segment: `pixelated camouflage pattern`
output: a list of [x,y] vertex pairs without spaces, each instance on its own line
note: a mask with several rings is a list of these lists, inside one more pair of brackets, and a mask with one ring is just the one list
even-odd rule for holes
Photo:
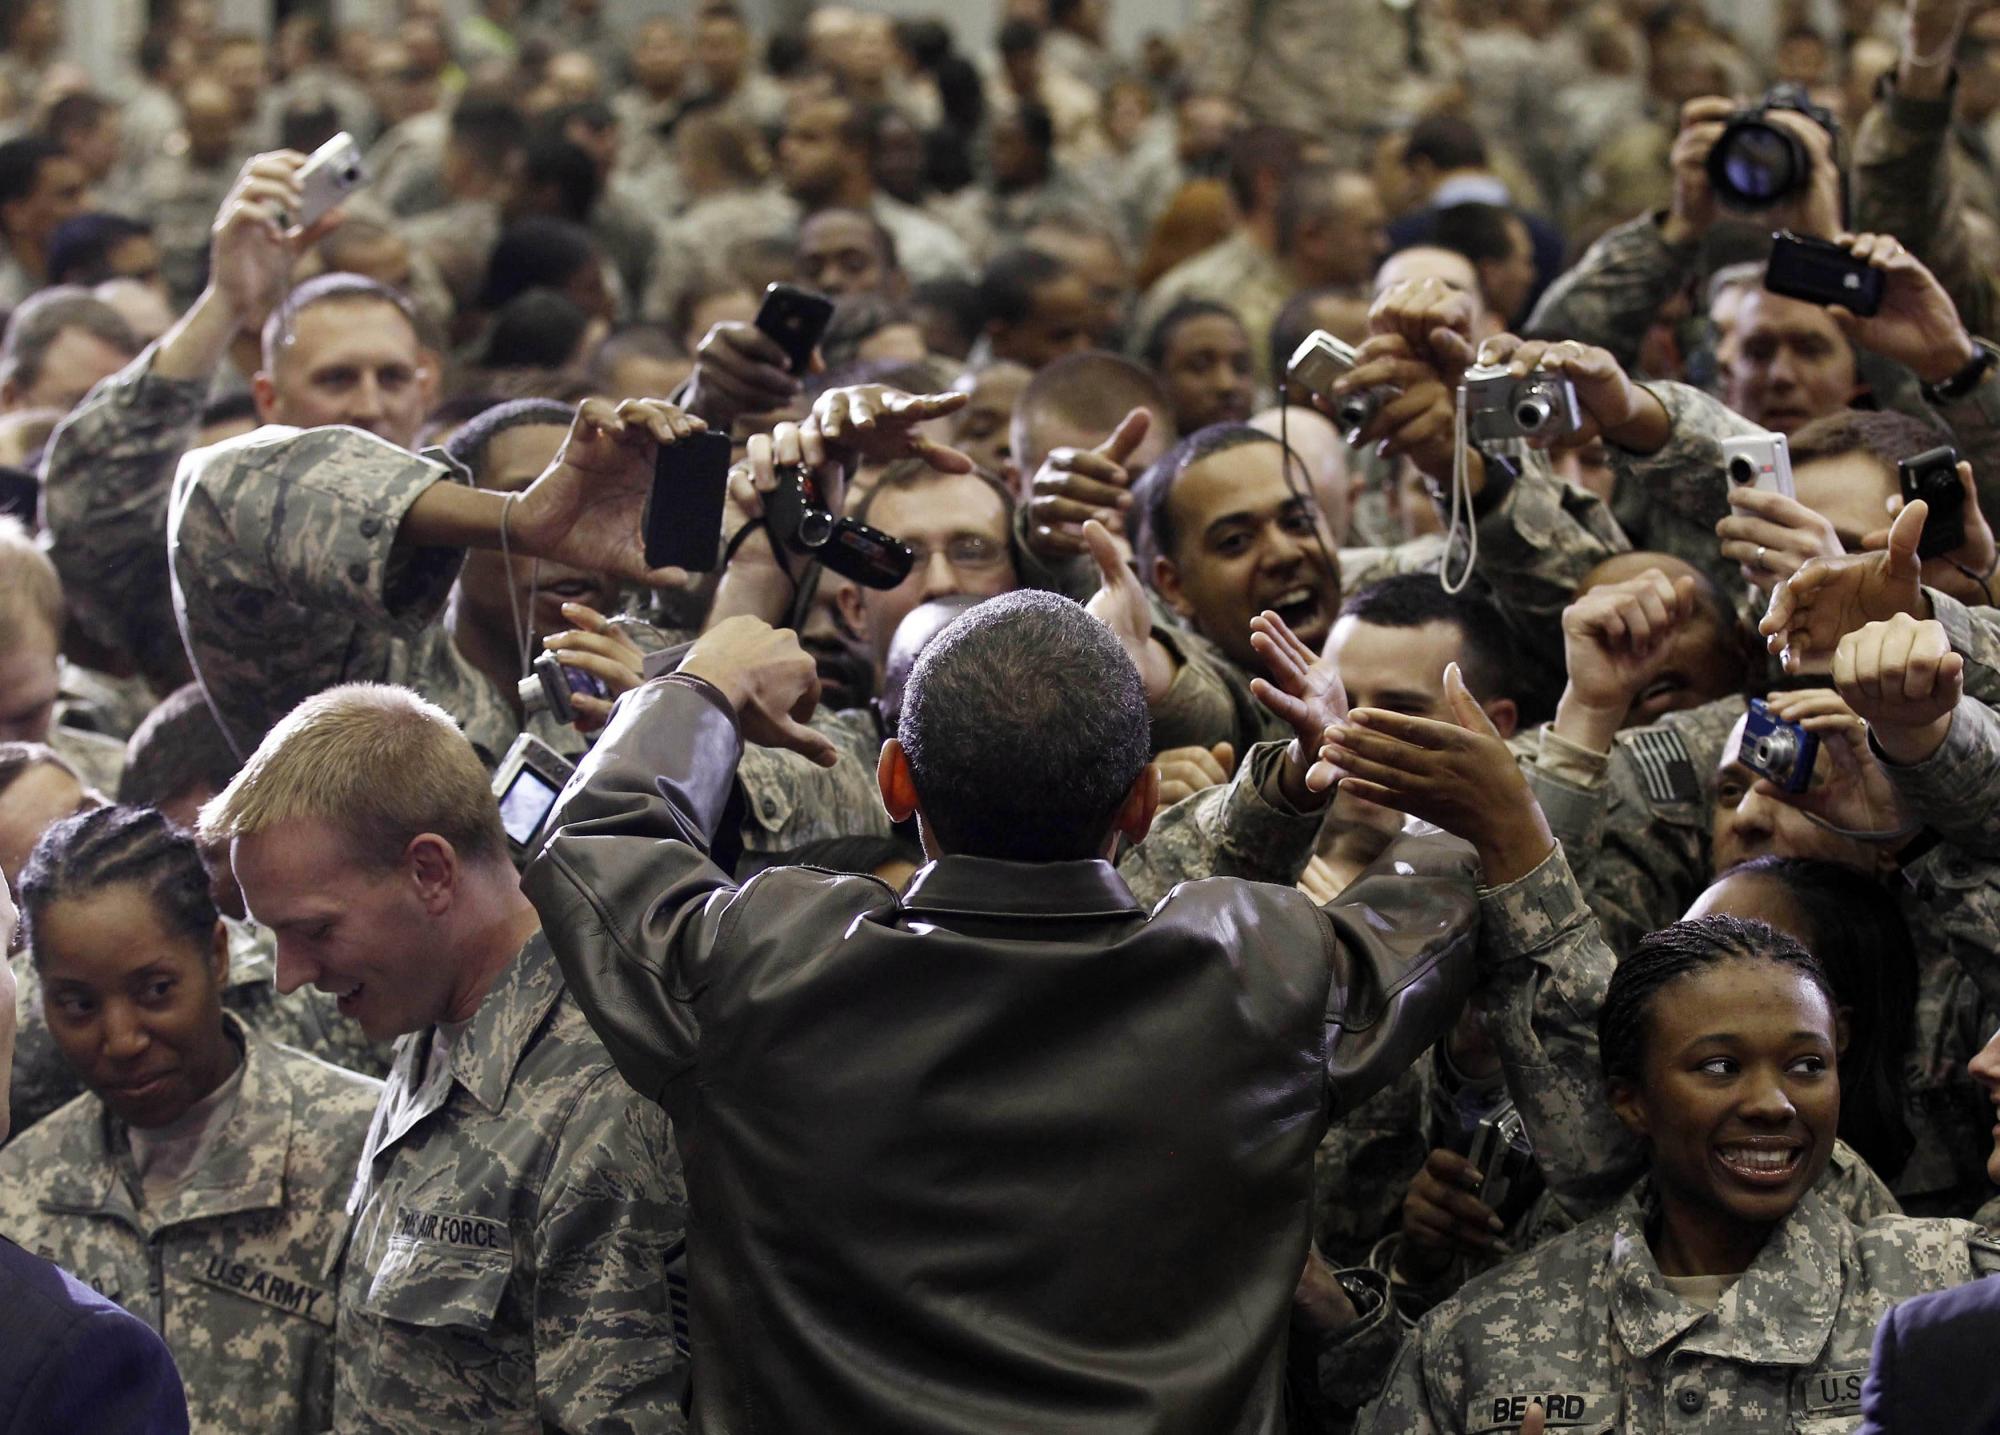
[[[118,677],[65,660],[61,663],[54,723],[126,743],[158,702],[151,688],[141,676]],[[161,559],[164,567],[164,514],[159,534]],[[177,633],[173,639],[178,652]]]
[[1591,244],[1582,257],[1549,285],[1520,331],[1527,337],[1554,340],[1571,339],[1606,349],[1628,373],[1636,370],[1642,341],[1665,305],[1695,277],[1702,257],[1700,244],[1669,245],[1662,236],[1659,221],[1649,212],[1609,229]]
[[[306,696],[345,682],[394,683],[412,688],[449,712],[491,767],[523,728],[507,696],[463,656],[438,620],[463,560],[462,549],[398,549],[395,536],[407,511],[432,483],[463,478],[439,458],[414,455],[358,428],[331,426],[302,430],[273,425],[185,456],[175,482],[168,541],[177,617],[198,680],[229,741],[246,757],[273,724]],[[578,733],[542,712],[526,728],[557,751],[574,756],[586,746]]]
[[832,739],[839,753],[833,768],[822,768],[798,753],[753,744],[745,749],[737,774],[746,801],[741,831],[745,853],[770,858],[794,852],[814,842],[841,837],[890,836],[892,827],[878,790],[877,767],[882,741],[874,710],[863,708],[835,712],[819,709],[809,725]]
[[245,1064],[238,1106],[203,1167],[155,1211],[144,1206],[126,1129],[94,1095],[76,1099],[0,1153],[0,1232],[62,1266],[148,1323],[166,1340],[185,1383],[193,1430],[208,1435],[324,1431],[332,1422],[336,1289],[329,1272],[347,1231],[345,1198],[381,1084],[265,1040],[231,1017],[232,1028],[244,1044]]
[[[357,1024],[339,1014],[335,998],[307,987],[285,995],[275,991],[275,946],[267,928],[224,918],[229,933],[230,975],[222,995],[222,1004],[267,1040],[289,1046],[335,1065],[373,1077],[386,1075],[391,1055],[389,1047],[369,1042]],[[49,1030],[41,997],[40,979],[27,952],[10,959],[17,982],[17,1037],[10,1095],[10,1139],[83,1093],[83,1085],[59,1050]]]
[[1891,1303],[2000,1270],[2000,1249],[1972,1222],[1887,1216],[1857,1228],[1819,1190],[1809,1191],[1711,1313],[1685,1301],[1667,1287],[1645,1237],[1655,1206],[1649,1177],[1612,1209],[1522,1258],[1475,1280],[1427,1317],[1405,1345],[1380,1400],[1362,1414],[1362,1432],[1476,1432],[1517,1430],[1532,1397],[1562,1398],[1563,1428],[1628,1435],[1756,1430],[1826,1432],[1854,1428],[1877,1323]]
[[1976,699],[1967,697],[1955,709],[1944,742],[1932,756],[1920,763],[1904,765],[1882,762],[1913,816],[1967,857],[2000,857],[2000,835],[1991,818],[2000,800],[2000,713]]
[[114,376],[100,383],[54,432],[46,449],[41,476],[42,541],[62,580],[70,617],[90,639],[112,652],[129,656],[148,674],[167,674],[186,668],[172,603],[167,550],[167,519],[176,463],[196,438],[208,386],[200,382],[162,379],[151,372],[159,348],[155,343]]
[[1117,868],[1138,903],[1150,910],[1178,884],[1213,876],[1231,876],[1289,886],[1295,884],[1309,859],[1325,815],[1324,809],[1301,813],[1286,801],[1280,787],[1280,773],[1290,741],[1258,743],[1245,754],[1230,781],[1204,789],[1160,812],[1144,840],[1118,857]]
[[456,1429],[489,1432],[672,1432],[686,1429],[679,1405],[687,1379],[685,1181],[666,1117],[622,1082],[564,984],[545,936],[537,931],[485,999],[450,1053],[450,1080],[420,1091],[431,1032],[403,1037],[348,1206],[354,1221],[341,1277],[335,1429],[413,1435]]

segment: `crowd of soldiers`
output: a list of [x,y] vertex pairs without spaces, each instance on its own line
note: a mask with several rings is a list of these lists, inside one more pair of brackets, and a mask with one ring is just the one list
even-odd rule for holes
[[[1093,801],[1119,909],[1144,916],[1214,876],[1278,888],[1330,915],[1328,951],[1393,928],[1402,882],[1462,941],[1438,1032],[1338,1071],[1316,1115],[1265,1114],[1298,1148],[1281,1302],[1247,1273],[1229,1375],[1158,1369],[1099,1401],[1107,1430],[1853,1430],[1883,1312],[2000,1269],[2000,793],[2000,315],[2000,13],[1975,0],[1202,0],[1186,28],[1116,46],[1109,0],[1007,0],[989,44],[951,23],[825,5],[765,34],[730,0],[620,22],[599,0],[400,0],[391,26],[342,29],[307,5],[264,34],[223,29],[209,0],[162,5],[120,83],[93,87],[56,0],[0,7],[0,845],[12,1077],[0,1156],[0,1234],[146,1325],[172,1355],[126,1416],[74,1416],[89,1428],[230,1431],[1010,1429],[1009,1366],[967,1334],[896,1399],[873,1306],[979,1304],[1013,1277],[978,1257],[858,1275],[855,1254],[937,1239],[937,1213],[885,1170],[882,1192],[786,1164],[832,1120],[892,1162],[932,1139],[936,1182],[1005,1193],[1013,1150],[1078,1140],[1031,1110],[974,1161],[938,1116],[840,1108],[848,1049],[776,1027],[782,982],[739,993],[757,1039],[716,1023],[742,933],[719,894],[771,872],[826,926],[931,922],[924,885],[966,830],[935,785],[947,757],[1007,796],[1016,860],[1041,860],[1040,809]],[[1151,766],[1100,791],[1076,776],[1100,731],[1052,704],[1007,759],[918,750],[919,706],[1004,618],[1046,645],[987,696],[996,734],[1036,691],[1137,677]],[[677,490],[654,482],[709,435],[731,442],[712,562],[662,567],[646,541]],[[878,582],[836,571],[779,519],[800,491],[908,549],[908,571]],[[1537,379],[1560,393],[1552,429],[1494,436],[1467,417],[1477,386]],[[1064,1316],[1007,1354],[1032,1385],[1130,1334]],[[951,1072],[949,1011],[910,1001],[911,1098]],[[1771,261],[1799,242],[1878,299],[1802,298]],[[522,753],[579,776],[558,810],[518,822]],[[1789,173],[1762,195],[1714,157],[1751,128]],[[1127,1220],[1068,1190],[1045,1219],[1080,1248]],[[812,295],[832,301],[809,352],[792,353],[772,314]],[[361,164],[324,204],[316,155],[352,141]],[[800,872],[876,879],[850,909]],[[672,770],[737,749],[714,791]],[[1346,356],[1331,380],[1297,365],[1313,343]]]

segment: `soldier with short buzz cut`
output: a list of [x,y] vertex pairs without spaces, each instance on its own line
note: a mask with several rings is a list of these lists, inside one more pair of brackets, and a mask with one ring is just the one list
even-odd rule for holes
[[451,1429],[625,1433],[683,1430],[688,1373],[684,1178],[665,1114],[625,1086],[568,991],[535,911],[521,894],[486,775],[474,750],[443,711],[400,688],[353,684],[309,698],[274,728],[226,790],[202,811],[202,840],[228,843],[250,913],[277,935],[280,988],[313,982],[375,1039],[403,1038],[360,1156],[340,1272],[333,1427],[344,1435],[407,1435]]
[[347,1229],[345,1198],[382,1085],[266,1039],[223,1005],[231,953],[195,843],[151,808],[102,807],[58,822],[39,842],[18,884],[48,1038],[87,1091],[0,1151],[0,1233],[53,1260],[157,1330],[173,1351],[185,1382],[195,1432],[321,1432],[332,1422],[337,1295],[331,1274]]

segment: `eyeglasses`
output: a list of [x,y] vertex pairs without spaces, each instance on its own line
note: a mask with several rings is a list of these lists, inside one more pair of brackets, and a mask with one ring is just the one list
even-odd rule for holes
[[956,569],[975,571],[1001,566],[1009,556],[1007,544],[981,535],[966,534],[953,537],[939,550],[920,540],[904,540],[914,557],[912,571],[926,566],[937,551],[942,551],[949,565]]

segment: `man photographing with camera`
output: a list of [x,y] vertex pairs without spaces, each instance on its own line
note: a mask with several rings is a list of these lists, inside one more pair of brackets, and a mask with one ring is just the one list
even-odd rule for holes
[[[778,867],[738,887],[707,858],[744,741],[826,752],[802,720],[818,699],[814,665],[793,634],[738,616],[702,635],[679,668],[626,696],[555,814],[556,836],[523,877],[576,993],[630,1084],[667,1107],[689,1139],[695,1326],[705,1349],[694,1427],[935,1431],[944,1429],[1267,1430],[1277,1421],[1285,1323],[1304,1257],[1312,1151],[1327,1122],[1402,1069],[1449,1026],[1470,976],[1470,852],[1430,836],[1407,836],[1324,910],[1296,891],[1223,879],[1181,886],[1148,916],[1106,860],[1120,840],[1144,836],[1158,799],[1140,676],[1109,629],[1068,599],[1026,590],[986,601],[948,625],[919,657],[877,776],[890,815],[917,821],[929,862],[901,897],[876,879]],[[1362,1340],[1383,1315],[1372,1288],[1346,1288]],[[1267,614],[1261,635],[1276,663],[1297,643]]]

